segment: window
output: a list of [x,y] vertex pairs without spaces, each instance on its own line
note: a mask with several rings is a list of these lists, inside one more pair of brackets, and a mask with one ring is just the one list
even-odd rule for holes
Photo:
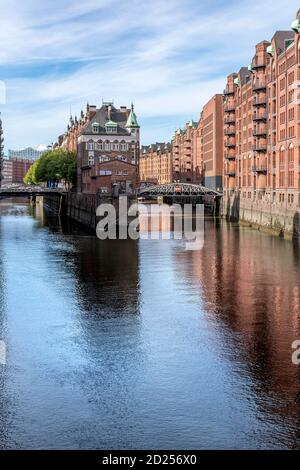
[[290,126],[288,130],[288,137],[291,138],[295,136],[295,130],[294,126]]
[[290,188],[294,186],[294,171],[292,170],[291,169],[288,173],[288,187],[290,187]]
[[92,125],[92,132],[94,133],[98,133],[100,129],[100,127],[98,123],[96,122],[95,121]]
[[117,127],[106,127],[106,133],[111,134],[117,133]]
[[89,156],[88,159],[88,164],[90,165],[94,165],[94,156]]
[[105,162],[106,161],[110,161],[110,157],[109,156],[101,155],[103,156],[99,156],[98,159],[99,163]]
[[128,144],[124,143],[121,143],[120,146],[120,150],[123,151],[127,151],[128,149]]
[[291,85],[294,81],[294,71],[290,73],[289,72],[288,79],[288,84]]
[[86,145],[86,149],[89,150],[94,150],[94,143],[88,142]]
[[97,150],[103,150],[103,143],[101,142],[102,143],[98,143],[97,146]]
[[280,113],[280,124],[284,124],[285,122],[285,112],[281,112],[283,113]]
[[112,171],[110,170],[99,170],[99,175],[102,176],[108,176],[112,175]]

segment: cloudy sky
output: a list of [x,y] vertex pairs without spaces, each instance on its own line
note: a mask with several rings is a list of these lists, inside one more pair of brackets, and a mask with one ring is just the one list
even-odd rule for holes
[[104,100],[114,100],[115,105],[129,105],[133,100],[142,129],[142,142],[146,144],[156,141],[169,140],[174,129],[190,119],[198,119],[201,107],[213,94],[222,92],[227,75],[242,65],[248,65],[254,52],[254,44],[263,39],[270,39],[276,29],[289,29],[299,7],[299,1],[247,0],[150,0],[83,0],[38,0],[0,0],[0,106],[4,128],[6,149],[50,143],[65,130],[70,113],[78,115],[87,102],[98,105]]

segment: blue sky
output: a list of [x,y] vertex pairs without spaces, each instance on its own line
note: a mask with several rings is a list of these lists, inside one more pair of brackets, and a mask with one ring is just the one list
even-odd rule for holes
[[4,128],[5,149],[51,143],[65,129],[70,113],[78,114],[87,102],[99,105],[104,100],[114,99],[116,105],[129,105],[133,100],[142,130],[142,142],[146,144],[170,139],[174,128],[181,126],[191,118],[198,120],[201,107],[213,94],[222,92],[228,74],[249,63],[254,53],[254,45],[264,39],[270,39],[276,29],[289,29],[299,7],[298,1],[292,0],[288,2],[269,0],[236,1],[206,0],[130,0],[87,0],[83,1],[55,0],[0,1],[0,78],[6,87],[6,103],[0,103]]

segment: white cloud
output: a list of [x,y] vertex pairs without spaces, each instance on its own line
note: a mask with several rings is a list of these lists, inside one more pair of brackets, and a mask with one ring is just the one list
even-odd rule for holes
[[[16,78],[6,79],[7,103],[3,111],[6,143],[10,146],[37,145],[40,141],[49,142],[65,129],[70,109],[78,114],[87,101],[99,104],[102,99],[115,99],[116,104],[129,104],[133,99],[139,117],[147,120],[147,127],[142,133],[148,142],[164,138],[169,140],[174,122],[178,118],[178,126],[183,124],[182,120],[193,117],[198,118],[201,107],[214,93],[220,93],[224,86],[227,74],[250,62],[256,43],[263,39],[271,38],[276,29],[288,29],[298,7],[297,0],[290,0],[288,8],[269,0],[261,1],[226,3],[221,7],[219,1],[210,3],[209,10],[205,1],[154,0],[150,3],[143,0],[133,0],[129,3],[119,0],[112,0],[108,3],[101,0],[76,1],[62,0],[55,7],[53,1],[40,2],[29,0],[22,3],[14,1],[1,4],[0,31],[0,67],[16,72]],[[39,66],[50,72],[44,76],[38,71]]]

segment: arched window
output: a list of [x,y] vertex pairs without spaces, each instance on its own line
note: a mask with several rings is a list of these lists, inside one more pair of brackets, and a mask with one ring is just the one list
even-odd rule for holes
[[291,144],[288,149],[288,162],[289,164],[293,164],[294,162],[294,148],[293,144]]
[[285,149],[286,148],[282,147],[280,149],[280,157],[279,159],[280,165],[284,165],[285,157]]

